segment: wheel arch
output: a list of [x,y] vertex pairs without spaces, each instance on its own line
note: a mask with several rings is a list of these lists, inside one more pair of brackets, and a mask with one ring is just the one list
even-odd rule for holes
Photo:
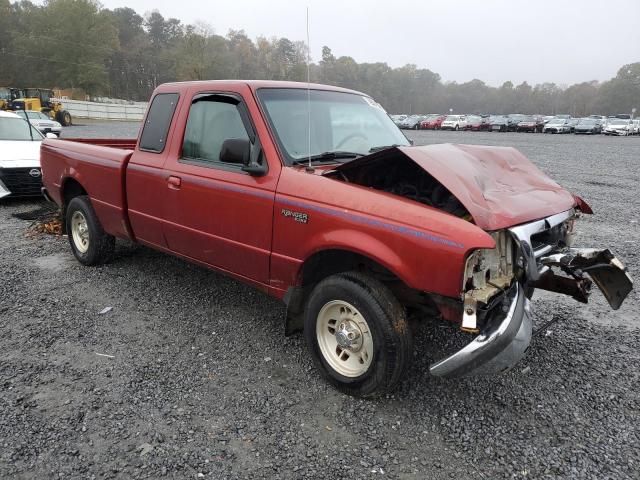
[[[66,218],[66,210],[69,203],[75,197],[88,194],[86,190],[78,180],[72,177],[67,177],[63,179],[60,189],[61,197],[62,219]],[[66,222],[63,222],[63,233],[66,233]]]
[[367,273],[390,287],[396,295],[403,296],[407,292],[416,292],[408,284],[403,276],[396,268],[402,264],[401,259],[390,248],[382,247],[389,257],[385,259],[380,255],[375,255],[370,252],[363,252],[344,246],[332,246],[317,250],[308,256],[300,266],[296,279],[296,285],[289,288],[284,296],[284,300],[287,307],[285,330],[286,335],[302,330],[304,309],[307,297],[317,283],[332,275],[350,271],[358,271]]

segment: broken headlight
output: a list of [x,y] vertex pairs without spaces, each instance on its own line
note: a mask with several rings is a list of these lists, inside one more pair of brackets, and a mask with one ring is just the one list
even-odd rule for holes
[[463,290],[466,293],[472,292],[475,300],[485,303],[494,295],[510,285],[514,276],[515,246],[510,234],[506,231],[499,231],[491,234],[496,244],[495,249],[480,249],[473,252],[466,261]]

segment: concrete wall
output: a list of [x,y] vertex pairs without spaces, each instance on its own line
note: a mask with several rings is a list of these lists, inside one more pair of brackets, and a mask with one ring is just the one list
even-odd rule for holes
[[101,103],[75,100],[61,99],[65,109],[69,111],[73,118],[81,118],[103,120],[140,121],[143,119],[147,106],[147,102],[133,102],[129,104]]

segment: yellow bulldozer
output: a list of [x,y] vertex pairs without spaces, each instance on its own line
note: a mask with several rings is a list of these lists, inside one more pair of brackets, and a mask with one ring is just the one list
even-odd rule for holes
[[16,111],[16,110],[39,111],[46,114],[64,126],[69,126],[72,122],[71,114],[64,108],[62,103],[54,99],[54,93],[52,89],[34,88],[19,89],[7,87],[2,87],[0,90],[0,109]]
[[17,88],[11,87],[0,87],[0,110],[14,110],[13,106],[13,102],[20,98],[24,98],[25,94],[23,90]]

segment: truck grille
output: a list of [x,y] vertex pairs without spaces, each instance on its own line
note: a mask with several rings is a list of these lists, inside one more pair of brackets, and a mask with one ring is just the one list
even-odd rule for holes
[[540,220],[510,228],[509,230],[516,239],[519,245],[525,264],[525,270],[527,277],[531,280],[538,280],[542,268],[538,264],[538,259],[543,256],[559,248],[563,248],[571,244],[573,233],[573,227],[574,209],[557,214],[548,217]]
[[566,246],[564,243],[567,234],[568,226],[567,222],[563,222],[539,233],[532,234],[530,238],[532,246],[535,252],[546,246],[550,246],[554,248],[558,247],[562,248]]
[[[40,168],[22,168],[0,169],[0,180],[11,193],[11,196],[37,196],[41,195],[42,182]],[[29,173],[34,170],[36,170],[40,173],[36,176],[33,176]]]

